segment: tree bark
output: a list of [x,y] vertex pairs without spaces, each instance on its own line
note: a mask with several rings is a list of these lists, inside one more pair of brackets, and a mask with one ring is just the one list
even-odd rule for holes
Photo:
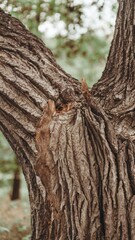
[[34,36],[16,19],[0,11],[0,127],[16,153],[22,167],[28,187],[31,207],[32,239],[40,240],[59,239],[64,240],[71,239],[89,240],[112,239],[135,239],[135,144],[134,100],[135,94],[134,65],[134,26],[135,22],[134,15],[135,5],[133,0],[120,0],[115,32],[105,70],[101,79],[90,92],[85,82],[80,83],[62,70],[57,64],[51,52],[46,47],[41,40]]

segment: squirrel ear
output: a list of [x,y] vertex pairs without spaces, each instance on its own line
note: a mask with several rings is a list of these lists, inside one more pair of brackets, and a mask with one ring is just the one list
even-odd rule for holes
[[82,93],[87,93],[89,90],[88,86],[85,79],[83,78],[82,77],[81,84]]
[[55,102],[54,101],[49,99],[48,102],[48,112],[52,115],[54,115],[56,112]]

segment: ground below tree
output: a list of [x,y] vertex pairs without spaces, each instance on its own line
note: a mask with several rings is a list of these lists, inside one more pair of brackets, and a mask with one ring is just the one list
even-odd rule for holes
[[[0,202],[1,207],[0,208],[0,240],[27,240],[29,239],[28,235],[30,234],[30,215],[29,204],[27,200],[27,199],[20,200],[14,201],[10,201],[10,200],[9,196],[3,197],[1,197]],[[6,230],[6,229],[10,231],[8,233]],[[5,227],[5,232],[4,230]]]

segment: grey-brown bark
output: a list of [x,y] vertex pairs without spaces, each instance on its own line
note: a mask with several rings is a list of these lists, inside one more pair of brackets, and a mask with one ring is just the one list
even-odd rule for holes
[[[93,88],[90,94],[85,82],[81,84],[66,73],[57,65],[51,53],[40,40],[27,31],[19,21],[0,11],[0,128],[10,142],[19,159],[25,176],[29,191],[31,208],[32,228],[32,239],[62,239],[93,239],[135,239],[135,182],[134,109],[134,96],[135,90],[133,60],[133,50],[134,44],[132,32],[134,21],[134,2],[130,1],[121,1],[117,18],[116,28],[112,45],[105,70],[101,79]],[[123,28],[125,35],[121,35]]]

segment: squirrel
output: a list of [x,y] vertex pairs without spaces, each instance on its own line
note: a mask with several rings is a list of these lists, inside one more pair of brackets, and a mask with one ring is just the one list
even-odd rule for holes
[[51,100],[48,100],[48,102],[43,111],[43,114],[39,123],[39,124],[36,134],[36,141],[39,153],[39,155],[40,153],[41,155],[44,150],[44,148],[47,144],[47,142],[50,137],[50,132],[49,127],[50,127],[49,123],[51,122],[52,118],[55,114],[56,113],[55,102]]
[[50,140],[50,124],[54,115],[56,114],[55,102],[51,100],[48,100],[48,102],[44,109],[43,114],[39,123],[36,134],[36,142],[38,151],[38,155],[37,160],[35,165],[35,169],[38,176],[40,177],[43,184],[45,187],[46,179],[47,178],[49,173],[48,173],[52,167],[53,163],[52,162],[49,148]]

